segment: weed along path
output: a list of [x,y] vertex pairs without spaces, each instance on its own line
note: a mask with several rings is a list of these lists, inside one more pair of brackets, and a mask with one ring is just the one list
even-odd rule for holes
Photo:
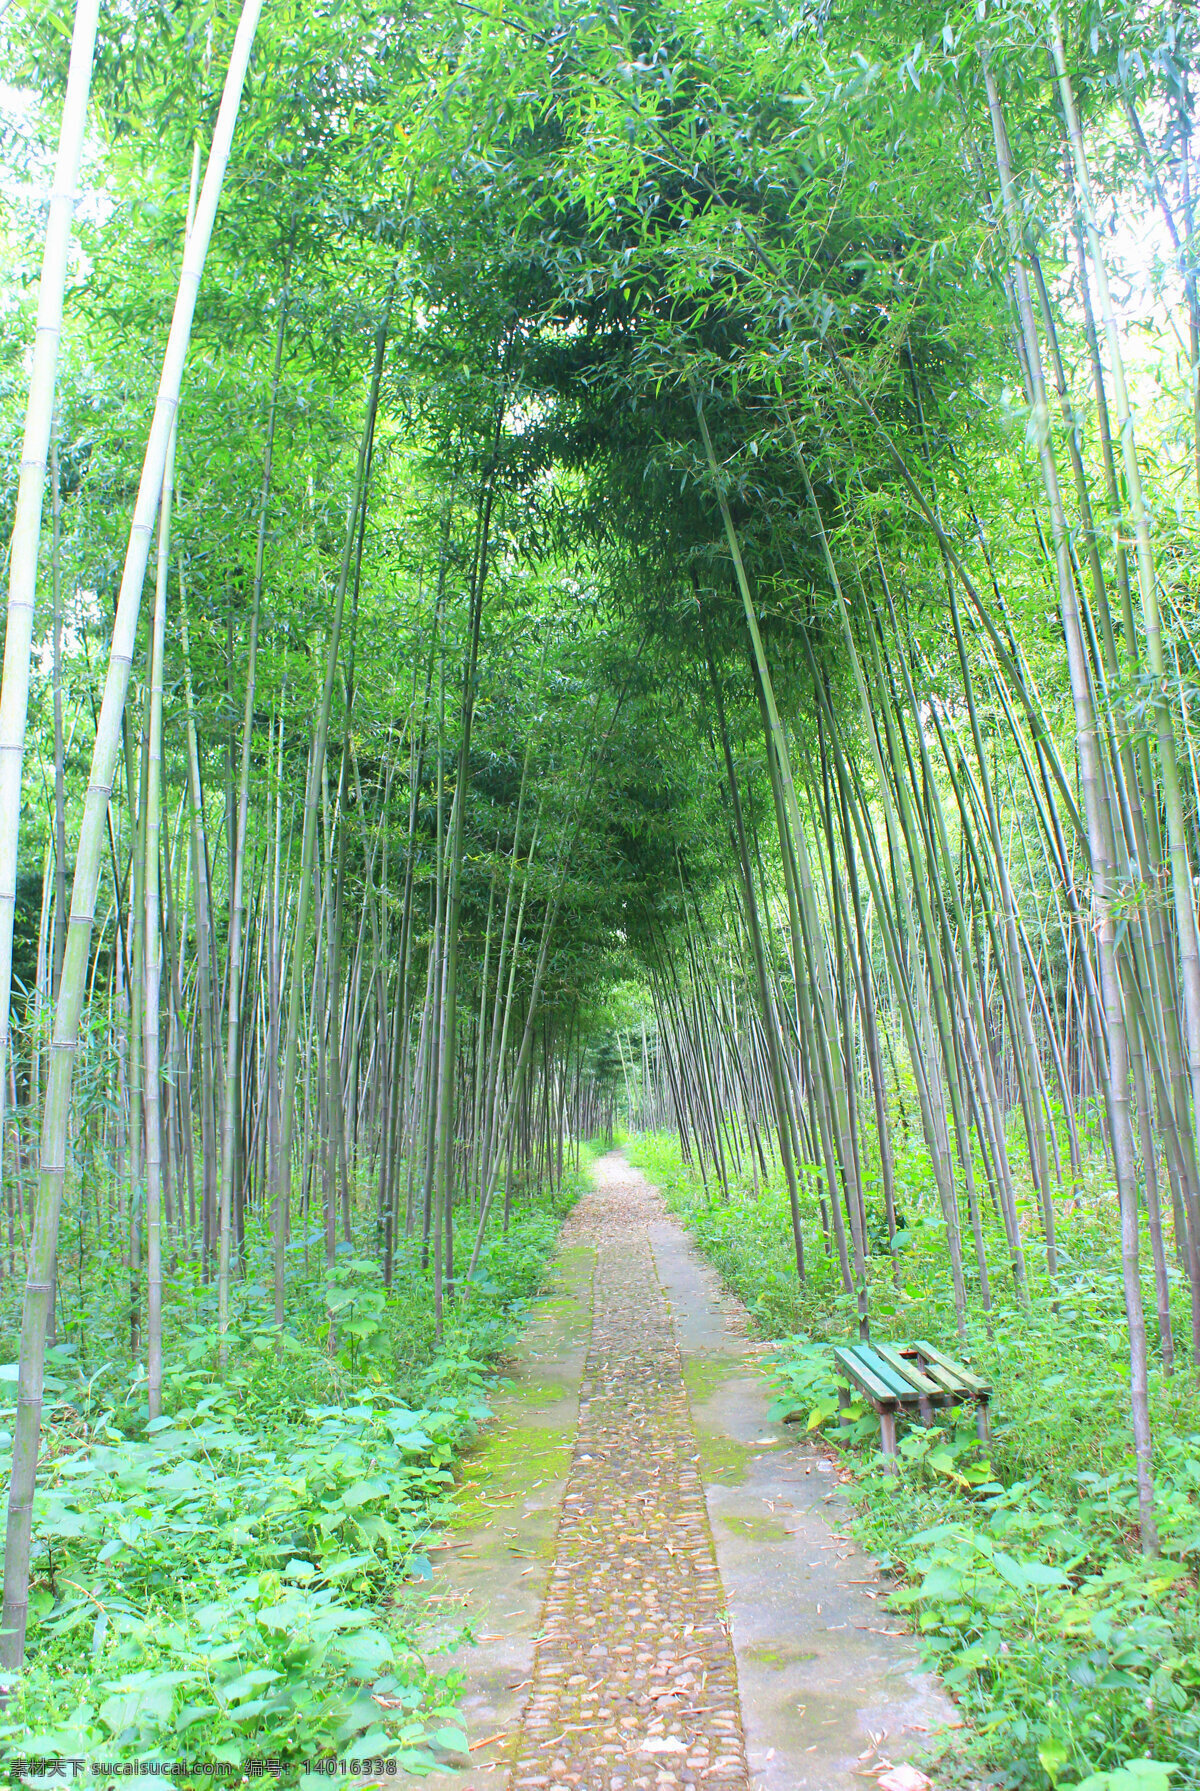
[[494,1429],[468,1467],[458,1514],[432,1586],[448,1636],[469,1612],[481,1641],[461,1651],[472,1765],[442,1781],[458,1791],[573,1786],[589,1791],[712,1785],[735,1791],[851,1791],[877,1761],[900,1759],[953,1711],[917,1662],[916,1646],[876,1600],[873,1567],[846,1538],[847,1510],[827,1461],[780,1425],[770,1423],[759,1349],[748,1340],[744,1312],[720,1288],[644,1178],[616,1152],[597,1162],[594,1186],[565,1227],[556,1288],[528,1327]]

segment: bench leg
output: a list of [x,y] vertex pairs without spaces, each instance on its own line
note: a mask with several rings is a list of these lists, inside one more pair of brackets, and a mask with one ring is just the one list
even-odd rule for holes
[[987,1444],[990,1440],[990,1433],[988,1403],[985,1399],[977,1401],[976,1408],[976,1422],[977,1436],[982,1443]]
[[884,1464],[889,1472],[897,1471],[896,1461],[897,1453],[896,1419],[894,1410],[886,1409],[880,1412],[881,1434],[884,1454],[889,1460]]
[[922,1424],[927,1427],[931,1427],[933,1423],[933,1410],[929,1396],[921,1395],[918,1401]]
[[849,1408],[851,1401],[848,1389],[839,1387],[838,1394],[838,1401],[840,1414],[839,1421],[839,1434],[844,1438],[848,1436],[849,1430],[845,1415]]

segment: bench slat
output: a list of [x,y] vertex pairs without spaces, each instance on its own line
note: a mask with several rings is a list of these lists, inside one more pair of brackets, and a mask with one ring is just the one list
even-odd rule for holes
[[945,1369],[936,1364],[930,1363],[928,1371],[930,1376],[934,1378],[940,1390],[947,1394],[957,1397],[964,1395],[973,1396],[970,1389],[966,1388],[958,1378]]
[[904,1404],[914,1403],[919,1395],[906,1374],[899,1371],[872,1346],[859,1343],[856,1352],[860,1360],[864,1361]]
[[921,1371],[918,1365],[906,1359],[896,1346],[881,1343],[874,1346],[877,1352],[897,1373],[901,1375],[921,1394],[928,1396],[940,1396],[942,1388]]
[[925,1340],[918,1340],[915,1346],[931,1365],[935,1364],[954,1375],[971,1392],[978,1395],[990,1395],[992,1390],[990,1384],[975,1376],[961,1364],[944,1355]]
[[874,1372],[869,1365],[860,1361],[856,1352],[848,1348],[835,1348],[834,1359],[843,1369],[849,1378],[866,1391],[871,1398],[890,1407],[898,1403],[897,1397],[891,1390]]

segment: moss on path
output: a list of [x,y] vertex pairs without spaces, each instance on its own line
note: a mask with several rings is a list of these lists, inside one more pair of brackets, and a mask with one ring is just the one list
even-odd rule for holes
[[917,1662],[915,1646],[872,1600],[873,1566],[844,1537],[848,1514],[818,1452],[766,1418],[768,1397],[759,1348],[748,1341],[745,1314],[721,1289],[640,1174],[615,1153],[596,1164],[597,1188],[579,1204],[564,1230],[555,1287],[526,1329],[491,1433],[466,1466],[452,1532],[430,1597],[444,1600],[446,1637],[470,1615],[478,1643],[460,1653],[473,1764],[438,1781],[455,1791],[529,1791],[568,1785],[587,1791],[657,1791],[712,1785],[735,1791],[857,1791],[865,1757],[902,1755],[953,1713]]

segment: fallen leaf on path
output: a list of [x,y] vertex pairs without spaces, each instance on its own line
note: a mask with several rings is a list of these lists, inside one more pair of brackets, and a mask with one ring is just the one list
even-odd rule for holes
[[566,1725],[560,1734],[552,1737],[547,1741],[537,1743],[538,1751],[556,1745],[564,1739],[568,1734],[595,1729],[598,1725],[596,1722]]
[[901,1763],[884,1774],[877,1781],[880,1791],[930,1791],[931,1781],[923,1772],[907,1763]]

